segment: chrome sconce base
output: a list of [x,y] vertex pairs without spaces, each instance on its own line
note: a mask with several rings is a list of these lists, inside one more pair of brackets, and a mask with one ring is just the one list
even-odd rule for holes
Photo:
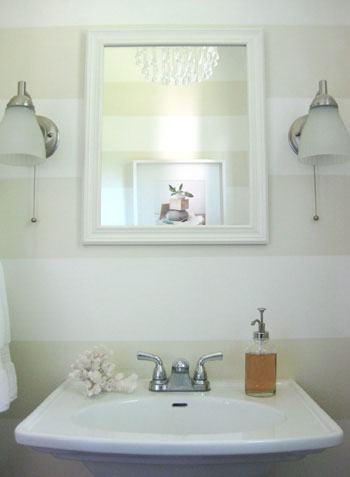
[[56,124],[52,120],[48,118],[43,116],[37,115],[36,117],[44,138],[45,144],[46,154],[46,158],[47,158],[53,155],[57,149],[59,144],[60,136],[59,130]]
[[300,139],[301,133],[304,126],[306,122],[308,115],[304,115],[296,119],[292,124],[289,130],[288,134],[288,138],[289,144],[291,148],[295,154],[298,154]]

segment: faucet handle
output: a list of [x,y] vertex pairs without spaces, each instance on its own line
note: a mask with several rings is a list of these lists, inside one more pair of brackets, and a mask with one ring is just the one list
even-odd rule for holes
[[207,373],[205,368],[204,363],[208,361],[218,360],[222,360],[223,358],[223,353],[221,352],[215,352],[217,353],[213,353],[205,355],[204,355],[198,360],[194,373],[193,380],[195,383],[207,381]]
[[152,380],[156,383],[164,382],[167,378],[166,372],[163,365],[162,359],[158,356],[150,353],[142,352],[138,352],[137,355],[137,359],[140,360],[144,360],[151,361],[155,363],[155,368],[154,368]]

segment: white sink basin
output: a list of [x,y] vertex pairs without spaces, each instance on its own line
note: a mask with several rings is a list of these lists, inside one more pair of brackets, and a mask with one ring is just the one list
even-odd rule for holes
[[212,391],[204,393],[152,393],[147,390],[148,383],[141,381],[138,390],[132,395],[110,393],[90,398],[83,397],[70,381],[66,381],[17,427],[15,432],[17,442],[50,452],[58,457],[81,460],[97,476],[180,476],[198,475],[198,465],[202,464],[200,476],[224,476],[243,475],[263,475],[272,462],[301,458],[307,454],[340,444],[343,438],[342,430],[293,380],[279,382],[276,396],[268,398],[254,398],[244,395],[242,382],[212,382]]
[[275,409],[263,405],[225,397],[219,398],[205,395],[181,394],[181,398],[173,393],[160,396],[151,395],[140,399],[126,399],[121,401],[105,402],[88,406],[77,412],[73,419],[74,423],[86,428],[94,430],[123,433],[144,434],[156,435],[156,437],[167,435],[180,436],[189,435],[194,436],[224,434],[229,434],[270,428],[283,422],[286,417],[283,413]]

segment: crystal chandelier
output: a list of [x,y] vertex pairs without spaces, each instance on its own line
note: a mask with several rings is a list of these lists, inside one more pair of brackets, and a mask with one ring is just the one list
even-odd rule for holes
[[197,82],[204,81],[212,76],[214,68],[217,66],[219,58],[217,47],[211,46],[159,46],[155,47],[138,47],[135,55],[136,65],[140,67],[144,78],[153,82],[159,82],[165,85],[186,85]]

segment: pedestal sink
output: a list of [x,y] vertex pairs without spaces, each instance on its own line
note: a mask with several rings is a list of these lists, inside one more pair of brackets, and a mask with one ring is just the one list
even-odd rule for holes
[[199,475],[203,477],[256,477],[266,474],[273,462],[299,459],[310,453],[318,452],[341,443],[343,438],[342,430],[293,380],[279,381],[276,396],[268,398],[253,398],[245,395],[242,381],[212,382],[212,391],[203,393],[152,393],[147,390],[148,382],[141,380],[138,390],[132,395],[109,393],[90,398],[84,397],[69,379],[55,391],[30,415],[17,427],[15,433],[17,442],[52,454],[59,458],[81,460],[96,477],[191,477]]

